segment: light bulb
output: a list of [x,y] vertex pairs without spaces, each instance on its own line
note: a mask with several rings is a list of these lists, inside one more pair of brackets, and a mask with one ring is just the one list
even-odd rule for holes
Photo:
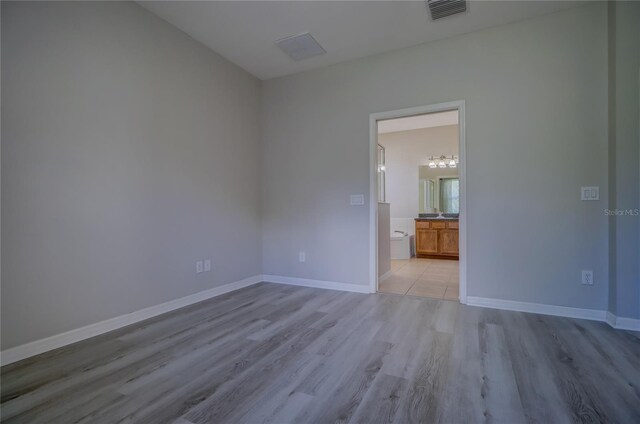
[[428,164],[429,168],[436,168],[437,165],[436,164],[432,159]]
[[379,169],[381,170],[379,171],[385,171],[386,169],[387,168],[383,165],[380,165]]
[[447,165],[446,164],[444,161],[445,160],[440,160],[439,164],[438,162],[438,167],[441,168],[446,168]]
[[456,163],[454,159],[451,159],[449,163],[449,167],[452,168],[456,168]]

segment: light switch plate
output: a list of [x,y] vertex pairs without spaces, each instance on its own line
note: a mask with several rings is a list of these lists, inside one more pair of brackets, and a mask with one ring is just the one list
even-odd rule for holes
[[599,186],[591,186],[589,187],[581,187],[581,200],[586,201],[595,201],[599,200]]
[[356,194],[354,195],[350,195],[350,204],[353,205],[364,205],[364,195],[360,194]]
[[210,272],[212,268],[211,264],[211,260],[210,259],[206,259],[204,262],[204,271],[206,272]]
[[582,284],[587,285],[593,285],[593,271],[589,270],[582,270]]
[[197,261],[196,264],[196,273],[202,273],[203,271],[203,261]]

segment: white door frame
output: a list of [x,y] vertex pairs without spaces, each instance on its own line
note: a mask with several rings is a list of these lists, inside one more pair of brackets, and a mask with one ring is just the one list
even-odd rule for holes
[[375,294],[378,290],[378,239],[377,228],[378,224],[377,207],[377,152],[378,136],[377,121],[446,111],[457,110],[459,114],[459,153],[460,205],[459,228],[459,250],[460,284],[459,299],[461,303],[466,304],[467,300],[467,225],[466,202],[466,136],[465,113],[465,100],[450,102],[370,114],[369,120],[370,134],[370,212],[370,247],[369,251],[370,257],[370,292]]

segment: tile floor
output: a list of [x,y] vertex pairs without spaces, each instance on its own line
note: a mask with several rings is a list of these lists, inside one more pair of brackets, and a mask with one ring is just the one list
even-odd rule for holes
[[459,262],[455,260],[412,258],[408,260],[392,260],[390,276],[379,282],[379,292],[441,299],[446,300],[459,301]]

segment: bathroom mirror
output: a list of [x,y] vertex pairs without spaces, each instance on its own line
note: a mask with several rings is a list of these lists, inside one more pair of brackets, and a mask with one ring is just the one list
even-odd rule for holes
[[429,213],[440,213],[455,214],[459,213],[459,181],[457,168],[431,168],[425,165],[419,167],[419,180],[418,189],[419,209],[418,213],[422,214]]
[[430,213],[435,213],[436,209],[435,196],[435,181],[430,179],[420,179],[419,184],[419,214]]

